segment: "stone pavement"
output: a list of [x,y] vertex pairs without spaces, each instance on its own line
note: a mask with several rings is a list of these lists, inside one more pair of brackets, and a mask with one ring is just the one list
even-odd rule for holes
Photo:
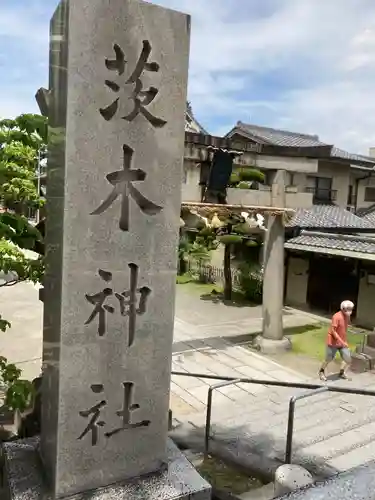
[[[334,393],[324,393],[296,402],[292,461],[305,467],[317,477],[326,477],[375,460],[375,397]],[[255,470],[261,461],[263,469],[273,470],[284,460],[289,398],[307,391],[298,389],[240,383],[224,387],[213,392],[212,435],[216,451],[225,448],[242,463],[245,459]],[[220,340],[213,340],[209,348],[206,341],[199,351],[185,351],[174,355],[173,370],[184,371],[214,373],[239,377],[251,377],[260,379],[318,383],[317,379],[311,380],[276,364],[272,366],[268,360],[242,347]],[[175,425],[182,425],[183,440],[196,439],[202,443],[206,417],[205,404],[209,385],[219,382],[174,376],[172,390],[183,398],[190,407],[176,413]],[[351,381],[331,381],[330,384],[375,390],[375,377],[372,372],[354,376]],[[177,441],[182,430],[177,429]]]
[[[230,341],[237,342],[252,333],[260,332],[262,328],[262,306],[242,306],[226,305],[220,301],[204,300],[189,287],[180,284],[177,288],[172,370],[179,371],[223,375],[232,375],[236,377],[273,378],[277,380],[307,380],[304,376],[273,361],[247,349],[233,345]],[[171,387],[171,407],[174,416],[184,418],[187,414],[202,411],[205,405],[209,385],[218,382],[207,380],[173,375]],[[217,402],[220,398],[223,404],[230,404],[235,400],[249,394],[258,393],[267,388],[260,386],[247,387],[243,385],[239,387],[229,387],[221,389],[214,397]],[[289,308],[285,308],[283,320],[285,328],[315,323],[319,321],[318,317]]]
[[[177,296],[177,307],[172,367],[174,371],[296,382],[320,383],[317,379],[298,373],[235,343],[243,334],[260,331],[261,319],[261,310],[256,307],[234,308],[218,303],[199,301],[182,290]],[[375,460],[375,397],[370,397],[337,393],[323,393],[296,403],[292,462],[305,466],[317,477],[326,477]],[[289,398],[307,391],[298,389],[240,383],[215,390],[213,394],[212,431],[212,448],[252,468],[265,473],[272,471],[284,460]],[[174,375],[172,379],[171,406],[177,427],[173,434],[180,443],[203,443],[206,414],[206,404],[209,386],[219,382],[215,380]],[[331,380],[329,384],[375,390],[375,373],[354,374],[351,381]],[[284,312],[284,327],[295,326],[321,321],[320,317],[286,308]],[[232,323],[232,315],[241,317]]]
[[[260,379],[287,381],[306,381],[307,378],[290,369],[285,368],[273,361],[243,347],[233,344],[228,340],[217,337],[199,339],[193,338],[174,344],[174,349],[172,367],[173,371],[214,375],[232,376],[238,378],[248,377]],[[174,375],[172,379],[171,390],[171,407],[174,417],[183,420],[191,413],[204,411],[210,385],[217,384],[219,380],[214,380]],[[231,407],[234,402],[238,403],[248,396],[258,395],[266,391],[268,387],[261,385],[238,384],[237,386],[224,387],[214,392],[213,400],[215,405],[227,406]]]
[[[6,357],[11,361],[17,363],[23,371],[23,378],[32,379],[40,374],[42,351],[42,323],[43,307],[39,299],[39,287],[29,283],[19,283],[14,286],[6,287],[0,287],[0,315],[12,323],[12,328],[5,333],[0,332],[0,355]],[[198,294],[184,292],[182,285],[177,287],[175,331],[173,348],[177,352],[185,347],[180,345],[187,340],[199,340],[203,338],[222,337],[235,337],[255,331],[260,331],[261,325],[261,307],[231,307],[201,300]],[[297,311],[286,311],[285,320],[285,326],[293,326],[316,321],[317,320]]]
[[[202,300],[197,295],[186,293],[180,285],[177,290],[175,329],[173,351],[173,370],[177,371],[249,377],[271,380],[306,381],[307,377],[236,344],[237,339],[247,333],[260,331],[261,311],[260,307],[234,307]],[[342,394],[321,394],[297,403],[295,427],[293,462],[304,465],[317,475],[329,475],[375,459],[375,398]],[[278,388],[261,385],[238,384],[225,387],[214,392],[213,403],[213,443],[221,443],[232,450],[232,455],[244,459],[268,460],[279,464],[284,455],[288,402],[290,397],[301,392],[295,389]],[[22,283],[12,287],[0,288],[0,314],[12,322],[12,328],[5,333],[0,333],[0,354],[21,367],[25,378],[31,379],[40,374],[42,341],[42,305],[38,299],[38,288],[28,283]],[[201,435],[204,427],[206,402],[209,385],[217,382],[192,377],[172,376],[171,407],[178,421],[187,423],[191,431]],[[295,326],[319,321],[320,318],[286,308],[284,315],[284,326]],[[375,378],[373,373],[354,375],[352,382],[342,381],[332,383],[375,389]]]
[[31,283],[19,283],[13,286],[3,287],[0,288],[0,313],[3,318],[11,322],[12,327],[4,333],[0,331],[0,356],[5,356],[8,360],[17,364],[23,371],[22,377],[31,380],[40,374],[42,351],[42,333],[43,311],[42,303],[38,300],[39,288]]
[[[245,305],[227,305],[220,301],[207,297],[202,297],[190,287],[185,285],[178,285],[176,292],[176,305],[175,342],[182,341],[187,338],[234,337],[262,331],[262,307]],[[283,313],[283,323],[285,328],[300,326],[321,321],[320,317],[290,308],[285,306]]]

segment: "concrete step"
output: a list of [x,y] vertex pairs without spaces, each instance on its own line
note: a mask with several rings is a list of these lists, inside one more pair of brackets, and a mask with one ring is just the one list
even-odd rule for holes
[[[304,445],[312,441],[313,446],[301,446],[301,440],[295,436],[293,443],[292,463],[303,466],[315,476],[328,477],[342,471],[348,470],[358,465],[375,460],[375,442],[365,435],[361,436],[360,429],[350,430],[346,433],[338,433],[331,439],[323,439],[319,441],[319,447],[314,443],[315,439],[304,439]],[[220,443],[221,447],[228,446],[234,455],[241,457],[250,455],[262,457],[265,464],[267,460],[283,462],[285,455],[286,436],[279,433],[277,437],[266,433],[255,436],[249,436],[240,432],[236,439],[232,437],[223,440],[215,438],[213,442]],[[329,444],[335,445],[334,450],[329,450]],[[374,422],[372,422],[371,430],[373,430]],[[333,454],[334,456],[326,458]]]
[[359,466],[367,464],[375,460],[375,442],[373,441],[354,449],[344,454],[335,457],[327,461],[327,465],[332,467],[341,472],[349,470]]
[[[375,397],[370,397],[340,393],[329,393],[320,394],[297,402],[295,416],[292,461],[305,467],[316,476],[327,477],[375,459]],[[287,420],[290,396],[306,392],[305,390],[272,388],[256,396],[247,395],[229,406],[213,405],[212,446],[226,447],[236,457],[260,457],[259,460],[277,462],[283,461],[285,452]],[[373,373],[365,373],[353,376],[353,381],[340,381],[329,382],[330,385],[375,390],[375,378]],[[205,421],[205,412],[199,415],[194,415],[190,420],[202,431]]]
[[261,487],[247,492],[242,494],[238,497],[241,500],[271,500],[276,497],[275,496],[275,488],[273,483],[268,484]]
[[[334,407],[328,410],[296,418],[294,429],[294,451],[298,450],[341,434],[345,431],[350,431],[359,427],[375,421],[375,406],[373,401],[362,401],[357,407],[355,413],[348,412],[339,407]],[[266,453],[268,457],[277,458],[282,457],[285,449],[285,440],[287,421],[287,413],[270,417],[266,415],[262,418],[244,423],[242,415],[224,423],[220,423],[212,425],[212,434],[214,438],[223,441],[232,442],[237,440],[240,435],[257,453]]]
[[[356,401],[351,401],[349,405],[346,400],[336,399],[332,402],[321,402],[316,405],[309,407],[300,408],[296,407],[295,416],[295,429],[300,431],[307,429],[315,431],[319,430],[318,426],[325,425],[339,426],[339,422],[335,421],[336,418],[347,421],[354,422],[369,415],[375,417],[375,399],[358,396]],[[281,425],[283,429],[286,424],[288,413],[288,405],[279,405],[277,410],[271,418],[265,419],[261,412],[267,410],[267,405],[255,414],[254,412],[233,415],[230,419],[221,420],[216,424],[224,428],[230,428],[231,426],[248,424],[250,431],[257,431],[263,429],[266,422],[268,430],[277,429]]]
[[[215,396],[213,397],[212,414],[212,423],[220,421],[221,422],[230,419],[239,414],[246,415],[244,414],[254,417],[255,414],[263,411],[267,411],[273,414],[275,413],[275,408],[281,405],[279,395],[267,392],[267,396],[260,395],[254,396],[247,394],[236,401],[234,401],[229,405],[215,404]],[[186,420],[198,427],[204,426],[206,419],[206,409],[204,412],[191,414],[186,417]]]
[[[272,419],[272,425],[276,424],[286,418],[290,397],[308,392],[303,389],[286,389],[272,388],[256,396],[246,395],[229,406],[225,405],[215,404],[215,394],[213,399],[212,414],[212,423],[219,422],[227,427],[236,424],[244,424],[249,421],[253,422],[259,419],[263,422],[271,414],[279,415],[279,420]],[[296,419],[304,418],[312,413],[324,412],[331,408],[340,407],[347,411],[355,411],[355,408],[359,401],[370,398],[366,396],[361,396],[342,393],[327,392],[320,394],[301,400],[296,403]],[[375,390],[375,378],[373,374],[362,374],[351,381],[341,381],[331,382],[329,385],[347,387],[359,387],[363,389]],[[206,411],[193,414],[187,417],[187,420],[197,427],[204,426],[206,419]],[[266,411],[267,415],[262,413]]]
[[375,436],[375,422],[371,422],[355,429],[345,432],[303,448],[298,449],[293,455],[294,460],[302,460],[302,462],[307,462],[313,460],[317,456],[328,462],[334,463],[334,458],[345,455],[362,447],[370,443],[374,444]]
[[[360,409],[366,410],[375,407],[375,399],[364,396],[355,396],[344,394],[335,395],[331,393],[326,400],[314,401],[314,396],[310,400],[310,405],[299,406],[299,402],[296,403],[295,418],[295,429],[301,430],[307,427],[321,425],[327,423],[327,412],[330,412],[331,418],[342,418],[347,415],[358,414]],[[267,422],[268,428],[272,428],[280,426],[286,426],[289,404],[288,402],[277,404],[265,399],[260,405],[253,404],[251,412],[245,404],[241,411],[239,408],[232,408],[232,415],[224,415],[216,409],[215,413],[220,417],[217,419],[213,418],[213,428],[215,428],[215,424],[221,428],[228,428],[249,425],[251,429],[264,428],[264,422]]]

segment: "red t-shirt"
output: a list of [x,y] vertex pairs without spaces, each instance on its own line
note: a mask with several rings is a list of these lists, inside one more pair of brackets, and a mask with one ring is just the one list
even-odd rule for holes
[[342,347],[337,341],[333,335],[332,331],[335,330],[338,336],[339,336],[343,343],[347,343],[347,338],[348,318],[341,310],[333,315],[328,333],[327,340],[327,345],[335,347]]

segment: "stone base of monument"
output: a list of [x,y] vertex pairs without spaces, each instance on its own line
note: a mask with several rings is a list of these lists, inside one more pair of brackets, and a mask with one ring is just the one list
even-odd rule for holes
[[280,352],[284,352],[290,350],[292,347],[291,341],[286,337],[281,338],[283,339],[277,340],[269,339],[265,338],[261,335],[258,335],[255,339],[253,345],[254,348],[265,354],[276,354]]
[[[209,500],[211,496],[211,486],[202,478],[183,454],[169,438],[167,444],[167,465],[162,471],[91,491],[82,493],[69,497],[69,500],[114,500]],[[6,496],[1,496],[2,500],[23,500],[34,499],[53,500],[53,496],[49,492],[44,477],[38,452],[39,438],[31,438],[3,444],[5,491]]]

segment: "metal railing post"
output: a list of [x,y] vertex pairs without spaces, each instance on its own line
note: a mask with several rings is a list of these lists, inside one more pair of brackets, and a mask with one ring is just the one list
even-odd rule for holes
[[212,394],[213,390],[211,386],[208,391],[207,403],[206,416],[205,435],[204,448],[204,458],[207,458],[209,450],[210,429],[211,425],[212,407]]
[[209,387],[208,392],[207,400],[206,421],[205,431],[204,454],[204,458],[208,458],[209,448],[210,432],[211,428],[212,406],[212,401],[213,391],[222,387],[235,384],[241,382],[241,379],[234,379],[234,380],[222,382]]
[[308,383],[302,382],[292,382],[272,380],[266,380],[247,378],[236,378],[231,376],[211,375],[200,373],[179,372],[174,370],[170,373],[173,375],[203,379],[214,380],[222,380],[223,382],[211,386],[208,391],[206,417],[206,422],[204,448],[204,456],[208,457],[212,412],[212,396],[215,389],[233,384],[243,383],[279,387],[284,387],[310,390],[298,396],[295,396],[290,399],[289,406],[287,434],[285,456],[285,464],[291,463],[293,434],[294,430],[294,421],[295,405],[298,400],[313,396],[327,391],[331,392],[375,397],[375,391],[357,388]]
[[291,397],[289,404],[288,422],[287,429],[286,447],[285,454],[285,464],[290,464],[291,462],[292,451],[292,447],[294,428],[294,422],[295,406],[297,401],[301,399],[305,399],[306,398],[311,397],[320,393],[326,392],[330,389],[326,386],[324,386],[306,393],[302,394],[299,396],[295,396]]
[[290,399],[289,406],[288,418],[287,431],[286,443],[285,458],[285,464],[289,464],[291,460],[292,450],[292,446],[294,427],[295,400],[295,396]]

